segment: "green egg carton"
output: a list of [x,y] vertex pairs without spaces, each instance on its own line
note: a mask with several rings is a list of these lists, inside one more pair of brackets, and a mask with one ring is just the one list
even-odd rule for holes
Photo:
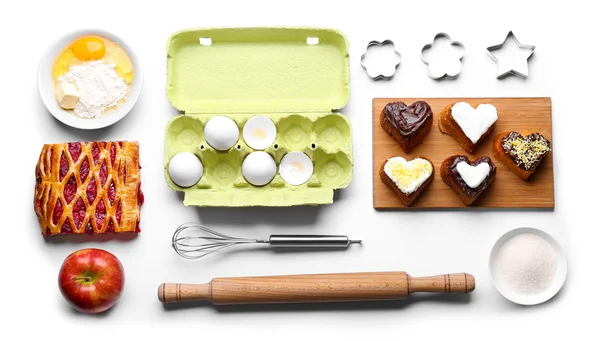
[[[184,192],[184,206],[219,206],[226,207],[319,205],[332,203],[334,190],[348,187],[352,178],[353,157],[351,125],[347,117],[336,111],[346,106],[350,95],[348,45],[346,37],[337,30],[313,28],[211,28],[178,31],[169,38],[167,52],[167,97],[174,107],[183,112],[168,123],[165,135],[164,172],[167,183],[172,190]],[[301,150],[313,160],[314,172],[308,182],[298,186],[293,186],[283,181],[279,174],[267,185],[259,187],[247,183],[240,170],[245,157],[254,150],[244,143],[242,132],[244,124],[254,115],[268,115],[276,125],[277,137],[273,144],[264,151],[271,155],[278,166],[285,153]],[[203,178],[195,185],[188,188],[179,187],[169,178],[168,167],[170,159],[179,152],[190,152],[199,157],[204,167]],[[240,131],[240,137],[236,145],[228,151],[216,151],[206,142],[203,132],[205,124],[214,116],[227,116],[235,121]]]

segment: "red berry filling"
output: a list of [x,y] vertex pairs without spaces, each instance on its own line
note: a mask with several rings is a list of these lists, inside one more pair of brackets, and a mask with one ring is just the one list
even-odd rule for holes
[[73,231],[69,222],[70,221],[65,221],[61,229],[61,234],[69,234],[73,233]]
[[63,191],[63,195],[67,203],[71,203],[75,196],[77,191],[77,184],[74,175],[71,175],[65,186]]
[[80,229],[86,216],[86,208],[84,203],[81,197],[80,196],[73,206],[73,210],[72,213],[76,228],[78,230]]
[[114,167],[116,159],[116,147],[114,143],[112,144],[111,144],[109,152],[110,156],[111,163]]
[[87,200],[88,198],[88,203],[91,205],[94,201],[96,198],[97,194],[97,190],[96,183],[94,178],[92,178],[89,183],[86,190]]
[[110,185],[109,185],[107,194],[108,196],[109,201],[111,205],[114,203],[116,196],[116,191],[115,187],[114,182],[111,181]]
[[90,166],[88,158],[86,157],[82,162],[79,169],[80,171],[80,182],[83,183],[84,183],[88,176],[90,171]]
[[63,209],[61,201],[57,199],[56,203],[54,207],[53,216],[53,224],[57,224],[58,223],[63,212]]
[[106,162],[103,162],[100,169],[99,175],[100,179],[101,187],[104,187],[108,177],[108,172]]
[[92,147],[91,149],[92,153],[92,157],[94,165],[96,165],[100,157],[100,150],[97,144],[98,143],[92,143]]
[[93,226],[92,226],[90,221],[88,221],[88,223],[85,229],[85,233],[89,235],[93,235],[94,231]]
[[141,190],[141,185],[138,191],[138,205],[141,206],[144,204],[145,198],[143,192]]
[[102,225],[106,217],[106,208],[103,200],[100,200],[97,205],[96,208],[95,214],[96,222],[97,227],[100,228]]
[[64,153],[61,154],[60,162],[59,177],[59,181],[62,181],[66,176],[69,170],[69,164]]
[[106,232],[115,232],[114,227],[114,225],[112,219],[110,219],[108,225],[106,229]]
[[80,143],[68,143],[68,150],[72,160],[75,164],[79,158],[81,154],[82,149]]

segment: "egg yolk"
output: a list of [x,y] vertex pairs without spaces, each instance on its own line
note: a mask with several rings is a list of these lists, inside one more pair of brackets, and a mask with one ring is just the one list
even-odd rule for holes
[[265,139],[266,135],[266,132],[262,129],[258,128],[260,129],[255,129],[253,133],[254,137],[261,140]]
[[292,164],[292,168],[293,166],[295,170],[300,171],[304,171],[304,168],[301,162],[293,162]]
[[99,38],[95,37],[85,37],[76,41],[73,45],[72,49],[74,56],[78,59],[86,61],[93,60],[97,60],[103,58],[105,54],[106,50],[105,44],[103,40]]

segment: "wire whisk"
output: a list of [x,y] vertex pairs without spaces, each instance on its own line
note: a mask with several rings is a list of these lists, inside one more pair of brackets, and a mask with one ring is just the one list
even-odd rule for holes
[[242,238],[234,237],[217,232],[199,224],[190,222],[180,225],[176,230],[172,239],[172,246],[176,253],[187,260],[199,259],[213,253],[233,246],[247,244],[267,244],[272,247],[283,248],[347,248],[350,244],[362,242],[359,240],[350,240],[347,236],[329,235],[272,235],[267,239],[260,239]]

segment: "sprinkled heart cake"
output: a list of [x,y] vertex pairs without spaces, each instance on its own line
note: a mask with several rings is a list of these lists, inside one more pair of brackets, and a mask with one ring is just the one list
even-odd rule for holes
[[385,132],[400,144],[405,153],[409,153],[414,148],[421,143],[429,132],[431,128],[433,120],[433,114],[430,105],[423,101],[417,101],[410,105],[406,105],[403,101],[388,103],[384,108],[380,116],[380,124]]
[[434,167],[430,160],[422,157],[417,157],[409,161],[400,156],[387,159],[382,165],[379,173],[382,181],[394,192],[405,206],[409,207],[412,203],[433,180],[434,176]]
[[442,162],[440,173],[443,181],[455,191],[459,196],[462,202],[467,206],[472,205],[479,197],[483,193],[487,190],[495,180],[496,172],[496,167],[490,158],[486,156],[472,159],[465,155],[455,155],[449,157]]
[[497,135],[494,141],[493,148],[495,157],[504,164],[521,179],[526,180],[532,175],[545,156],[551,151],[551,142],[540,133],[532,133],[523,135],[517,132],[511,131],[506,131]]
[[490,104],[480,104],[475,109],[471,104],[464,102],[459,102],[447,106],[440,114],[438,125],[441,132],[452,136],[466,152],[472,153],[477,147],[493,130],[498,119],[498,115],[496,107]]
[[121,142],[80,142],[44,145],[36,169],[36,183],[34,197],[34,206],[40,225],[42,233],[45,237],[63,234],[102,234],[112,232],[139,232],[140,210],[144,198],[141,190],[139,156],[139,147],[137,142],[119,141]]

